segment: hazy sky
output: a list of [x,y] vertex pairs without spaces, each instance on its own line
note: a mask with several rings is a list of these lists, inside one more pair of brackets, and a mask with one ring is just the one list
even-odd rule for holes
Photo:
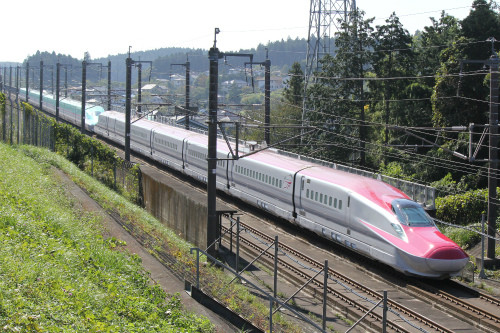
[[[286,38],[307,37],[308,32],[310,0],[168,0],[117,1],[101,0],[88,0],[81,2],[62,0],[26,0],[22,1],[5,1],[2,5],[2,46],[0,50],[0,61],[21,61],[38,50],[67,54],[81,60],[86,50],[94,58],[127,52],[129,45],[136,51],[174,46],[209,49],[213,44],[214,27],[218,27],[221,31],[217,38],[217,45],[221,51],[235,51],[241,48],[252,48],[259,44]],[[395,11],[405,28],[411,33],[429,24],[429,17],[439,17],[442,10],[460,19],[468,15],[473,0],[356,0],[357,6],[366,12],[366,17],[376,17],[374,25],[379,25]]]

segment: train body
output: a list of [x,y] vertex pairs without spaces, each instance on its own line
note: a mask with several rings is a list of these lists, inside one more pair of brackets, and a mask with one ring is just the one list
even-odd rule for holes
[[[81,103],[82,102],[67,98],[60,98],[59,107],[59,117],[81,128]],[[92,130],[97,121],[100,114],[105,111],[101,106],[90,104],[92,103],[86,103],[85,126],[87,130]],[[47,93],[42,93],[43,100],[42,101],[44,110],[49,112],[54,115],[56,114],[56,101],[55,96]],[[39,107],[40,93],[39,91],[29,90],[28,96],[30,104]],[[26,88],[20,88],[19,95],[22,100],[26,99]]]
[[[423,208],[398,189],[381,181],[345,172],[281,154],[276,150],[270,149],[236,160],[228,160],[230,152],[225,141],[219,139],[217,153],[218,160],[216,183],[218,189],[273,214],[314,232],[320,236],[341,244],[368,257],[386,264],[408,275],[442,279],[459,274],[468,261],[468,256],[460,247],[441,233]],[[141,119],[131,124],[131,149],[203,182],[207,181],[207,136],[172,126]],[[120,144],[124,144],[125,119],[124,114],[114,111],[107,111],[100,114],[94,130],[97,134]]]

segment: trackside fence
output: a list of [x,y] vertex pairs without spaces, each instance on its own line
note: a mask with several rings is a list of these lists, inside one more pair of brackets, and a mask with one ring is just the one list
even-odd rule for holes
[[142,175],[138,164],[126,161],[118,156],[116,152],[98,140],[82,133],[76,128],[69,124],[58,122],[47,114],[32,106],[19,100],[18,95],[0,93],[0,137],[3,142],[13,145],[31,145],[45,148],[58,153],[75,164],[85,172],[126,197],[131,201],[143,207],[142,180]]
[[[335,285],[343,287],[346,293],[351,293],[367,302],[372,304],[372,308],[366,310],[363,316],[346,331],[347,333],[362,322],[364,318],[375,311],[382,312],[381,332],[385,332],[388,325],[387,313],[390,313],[414,328],[422,332],[426,332],[423,328],[419,327],[388,306],[387,292],[385,291],[380,299],[371,299],[359,294],[341,280],[336,279],[329,272],[330,268],[326,259],[322,269],[317,268],[293,258],[279,246],[277,235],[273,242],[263,239],[240,226],[239,218],[234,219],[230,214],[222,214],[222,217],[230,224],[224,233],[221,227],[218,238],[204,250],[192,247],[191,252],[196,252],[196,273],[194,285],[198,288],[210,288],[209,282],[200,281],[200,272],[205,269],[207,265],[200,265],[200,256],[204,257],[206,261],[217,267],[221,267],[234,277],[227,284],[235,282],[242,282],[254,290],[254,294],[258,294],[261,299],[268,302],[269,310],[269,332],[275,331],[273,327],[273,316],[282,308],[290,311],[293,315],[320,332],[327,332],[327,304],[331,297],[328,286]],[[283,272],[279,272],[278,257],[288,257],[304,270],[308,270],[313,274],[309,280],[301,286],[291,295],[287,297],[278,292],[280,288],[278,276]],[[301,311],[293,306],[290,301],[308,286],[322,289],[322,312],[313,316],[304,316]],[[246,277],[245,272],[258,261],[266,256],[272,257],[274,269],[273,275],[274,279],[274,285],[271,292],[264,290]],[[243,260],[240,256],[240,239],[243,232],[249,237],[254,238],[254,242],[263,250],[250,260],[246,258],[248,264],[241,268]],[[229,252],[235,255],[233,264],[229,265],[211,256],[206,252],[213,246],[221,249],[222,238],[229,237]],[[270,265],[268,259],[266,264]]]

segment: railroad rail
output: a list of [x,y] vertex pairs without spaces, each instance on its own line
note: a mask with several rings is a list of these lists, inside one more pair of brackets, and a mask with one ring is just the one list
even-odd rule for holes
[[[500,317],[497,315],[463,300],[448,293],[440,291],[436,288],[433,291],[431,286],[426,284],[427,297],[426,301],[432,298],[431,302],[436,302],[447,308],[449,313],[455,316],[457,315],[456,309],[458,305],[462,309],[458,314],[467,317],[469,323],[479,328],[483,328],[495,331],[500,331]],[[399,313],[437,332],[453,332],[453,331],[403,305],[389,299],[388,306]],[[329,268],[329,275],[336,280],[357,290],[377,300],[384,298],[379,292],[372,290],[335,270]],[[324,264],[280,242],[278,246],[283,251],[318,270],[324,269]],[[298,282],[296,277],[301,277],[301,280],[309,280],[312,276],[304,272],[304,269],[299,268],[288,261],[278,258],[279,265],[283,267],[294,275],[285,277],[293,281]],[[352,306],[362,313],[366,313],[370,310],[359,302],[329,287],[328,292],[348,306]],[[270,243],[275,242],[273,238],[240,221],[240,227],[266,242]],[[240,244],[242,243],[246,246],[252,248],[254,252],[262,253],[265,249],[254,242],[240,235]],[[478,294],[477,297],[482,299],[489,303],[500,307],[500,301],[497,299],[486,294],[469,289],[471,294]],[[409,330],[399,325],[393,323],[389,323],[389,328],[397,332],[410,332]],[[371,318],[381,323],[382,319],[381,315],[374,313],[370,314]],[[316,287],[323,287],[322,281],[317,280],[313,280]],[[412,287],[418,293],[422,293],[424,286]],[[274,260],[274,254],[266,252],[265,255],[269,260]],[[229,228],[223,227],[224,233],[229,233]],[[422,329],[419,329],[412,325],[415,329],[426,332]],[[437,302],[436,298],[442,299]]]

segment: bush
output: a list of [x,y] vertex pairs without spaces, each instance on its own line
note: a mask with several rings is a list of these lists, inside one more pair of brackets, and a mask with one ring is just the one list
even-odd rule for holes
[[487,202],[488,190],[486,189],[469,191],[462,194],[452,195],[444,197],[440,197],[436,199],[436,218],[451,223],[462,225],[468,225],[472,223],[478,223],[481,219],[481,215],[485,213],[487,208]]

